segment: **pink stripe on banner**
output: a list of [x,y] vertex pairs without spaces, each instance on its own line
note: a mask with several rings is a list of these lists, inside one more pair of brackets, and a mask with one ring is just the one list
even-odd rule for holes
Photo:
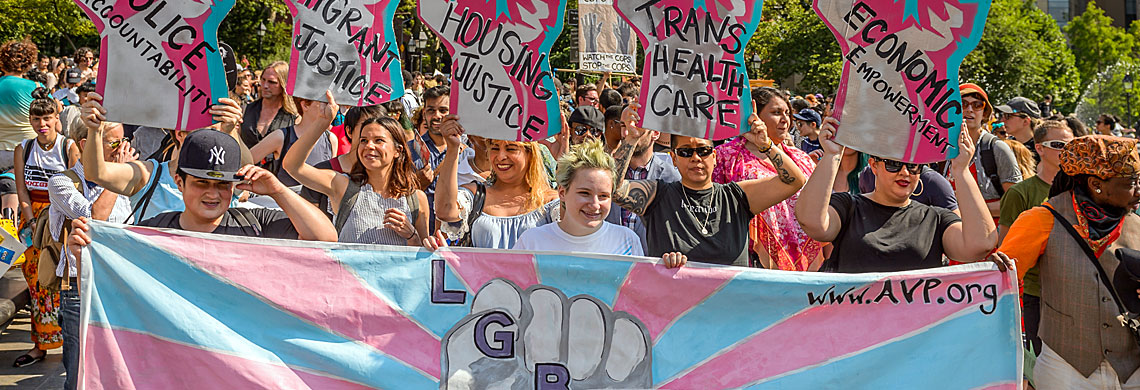
[[503,278],[510,280],[523,289],[539,283],[533,254],[505,253],[467,252],[461,251],[446,251],[440,252],[441,256],[472,291],[476,292],[492,279]]
[[[903,303],[896,305],[886,298],[878,303],[857,305],[841,304],[817,306],[806,309],[759,333],[727,352],[705,362],[686,374],[662,386],[664,388],[732,388],[745,386],[760,380],[825,362],[837,357],[857,352],[899,337],[944,320],[949,316],[964,310],[978,310],[978,301],[968,303],[923,304],[921,287],[916,291],[915,304],[905,304],[897,282],[892,282],[894,295]],[[937,274],[944,288],[950,283],[983,282],[987,279],[997,281],[999,298],[1010,291],[1006,277],[992,275],[988,278],[980,278],[979,272],[960,274]],[[826,348],[802,348],[803,335],[811,335],[814,345],[830,346]],[[867,298],[874,300],[880,290],[881,281],[873,283]],[[892,280],[915,279],[923,276],[909,275],[888,278]],[[843,332],[834,332],[837,321],[843,322]],[[942,291],[935,287],[931,295],[932,302]]]
[[[130,229],[200,268],[251,292],[305,320],[349,338],[359,340],[437,380],[440,376],[441,365],[440,356],[441,344],[438,339],[379,297],[352,273],[346,270],[337,260],[321,249],[271,246],[207,240],[193,237],[177,236],[145,229]],[[273,259],[258,263],[256,268],[250,268],[249,259]],[[329,307],[350,308],[354,310],[329,311]]]
[[[122,390],[147,389],[368,389],[362,385],[316,374],[292,369],[287,366],[249,360],[236,356],[212,352],[155,338],[151,336],[121,329],[113,330],[94,324],[88,327],[84,353],[85,374],[84,383],[86,389],[109,389]],[[218,371],[217,367],[227,367]]]
[[662,331],[680,315],[708,297],[719,288],[730,281],[740,271],[735,269],[721,268],[707,268],[701,269],[685,267],[670,269],[658,264],[648,263],[635,263],[631,269],[626,280],[618,294],[613,310],[627,312],[646,324],[651,337],[655,340]]
[[985,387],[977,388],[977,390],[1018,390],[1018,383],[1003,383],[999,384],[988,385]]

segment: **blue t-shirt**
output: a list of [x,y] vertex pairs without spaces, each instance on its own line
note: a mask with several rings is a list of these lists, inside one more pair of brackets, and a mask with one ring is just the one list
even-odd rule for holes
[[14,150],[15,146],[26,139],[35,138],[36,134],[31,127],[29,115],[29,107],[33,100],[32,93],[40,84],[23,78],[10,76],[0,76],[0,150]]

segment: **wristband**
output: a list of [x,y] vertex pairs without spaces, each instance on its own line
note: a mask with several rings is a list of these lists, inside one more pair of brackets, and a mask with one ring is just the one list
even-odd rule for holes
[[765,153],[769,152],[772,148],[774,143],[770,140],[772,139],[768,139],[767,146],[768,147],[761,149],[758,145],[757,150],[760,153]]

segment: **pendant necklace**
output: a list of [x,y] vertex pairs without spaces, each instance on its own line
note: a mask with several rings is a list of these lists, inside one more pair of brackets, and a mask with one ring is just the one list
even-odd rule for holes
[[[698,224],[698,229],[701,234],[708,236],[710,228],[708,225],[712,212],[711,207],[711,199],[707,206],[703,206],[706,214],[703,223]],[[693,218],[695,222],[699,220],[696,214],[693,210],[697,207],[690,199],[689,192],[687,187],[682,186],[686,202],[690,206],[685,208]]]

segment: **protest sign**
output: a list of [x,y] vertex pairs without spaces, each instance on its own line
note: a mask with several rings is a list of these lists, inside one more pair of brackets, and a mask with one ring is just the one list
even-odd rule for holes
[[632,25],[646,49],[642,73],[644,82],[640,95],[642,127],[669,133],[717,140],[733,137],[748,131],[747,120],[753,109],[744,54],[745,46],[759,24],[762,0],[719,0],[710,4],[696,0],[615,0],[614,6],[621,16]]
[[890,389],[928,387],[1015,389],[1021,377],[1021,335],[1015,274],[999,272],[989,263],[889,274],[831,274],[776,271],[691,263],[679,269],[667,269],[655,259],[586,254],[453,248],[431,253],[421,248],[255,239],[92,223],[93,239],[82,265],[83,333],[82,369],[87,388],[316,388],[574,388],[842,388]]
[[844,60],[841,79],[835,101],[834,116],[842,122],[836,139],[839,143],[871,155],[907,162],[926,163],[941,161],[957,156],[959,135],[962,130],[962,109],[958,73],[962,60],[980,41],[990,5],[990,0],[910,0],[899,2],[892,0],[816,1],[812,6],[838,40]]
[[452,82],[450,94],[450,113],[457,115],[466,132],[484,137],[503,140],[534,141],[547,138],[561,131],[561,116],[553,75],[548,59],[551,48],[562,30],[566,0],[501,0],[493,2],[482,0],[419,1],[418,8],[419,17],[440,39],[451,55]]
[[326,91],[330,91],[338,104],[358,106],[383,103],[403,96],[404,92],[401,63],[393,22],[399,0],[285,0],[293,18],[292,47],[289,64],[291,70],[287,80],[287,91],[294,96],[317,101],[326,101]]
[[162,128],[190,130],[206,127],[213,123],[208,109],[221,98],[228,97],[228,88],[217,36],[218,26],[234,4],[234,0],[217,0],[208,2],[160,0],[74,0],[92,21],[100,35],[99,70],[95,91],[103,96],[108,121]]
[[613,6],[613,0],[579,0],[578,24],[580,31],[578,43],[579,51],[579,69],[586,71],[615,72],[632,73],[636,72],[635,58],[637,43],[631,26],[617,14]]

